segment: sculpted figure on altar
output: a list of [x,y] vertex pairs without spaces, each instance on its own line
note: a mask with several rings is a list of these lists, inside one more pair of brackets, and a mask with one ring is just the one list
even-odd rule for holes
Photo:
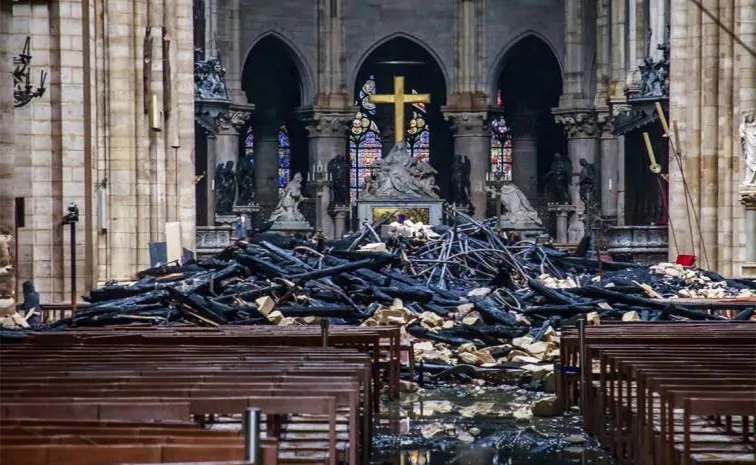
[[374,178],[368,185],[364,195],[368,198],[396,199],[419,198],[428,198],[439,199],[435,182],[435,175],[437,171],[427,163],[415,161],[407,152],[405,142],[401,141],[395,145],[386,157],[378,160],[373,165]]
[[[535,209],[522,191],[513,182],[506,182],[501,188],[498,193],[498,197],[507,213],[502,217],[509,222],[516,225],[534,225],[541,226],[542,222]],[[489,192],[496,194],[491,188],[488,188]]]
[[307,222],[304,216],[299,210],[299,205],[304,199],[302,192],[302,177],[301,173],[296,173],[288,183],[280,200],[276,208],[270,216],[269,221],[276,222]]

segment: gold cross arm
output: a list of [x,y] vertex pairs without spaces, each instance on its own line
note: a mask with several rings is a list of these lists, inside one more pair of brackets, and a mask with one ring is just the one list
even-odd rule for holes
[[395,143],[401,142],[404,138],[404,124],[405,104],[422,103],[430,103],[430,94],[405,94],[404,76],[394,76],[394,90],[393,94],[380,94],[372,95],[368,98],[371,103],[382,104],[394,104],[394,117],[395,121],[394,128],[394,133]]

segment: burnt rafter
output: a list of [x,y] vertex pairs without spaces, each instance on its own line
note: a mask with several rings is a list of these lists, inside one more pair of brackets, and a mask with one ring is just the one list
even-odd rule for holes
[[33,91],[34,86],[31,83],[31,66],[32,56],[30,53],[30,36],[27,36],[25,42],[23,50],[19,55],[13,58],[13,63],[15,67],[13,74],[14,96],[14,106],[17,108],[22,107],[30,103],[32,99],[42,97],[45,92],[45,82],[48,74],[43,70],[40,71],[40,85]]

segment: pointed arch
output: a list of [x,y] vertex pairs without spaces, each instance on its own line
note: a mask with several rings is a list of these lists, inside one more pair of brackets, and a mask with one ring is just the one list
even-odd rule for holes
[[[275,39],[282,45],[288,56],[298,71],[300,79],[300,85],[301,105],[308,105],[314,100],[314,75],[311,67],[304,55],[294,42],[280,32],[273,30],[269,30],[258,35],[251,43],[243,57],[240,69],[245,73],[247,68],[246,65],[249,59],[257,45],[267,39]],[[244,75],[242,75],[242,82],[244,79]]]
[[361,85],[356,83],[359,73],[364,64],[373,53],[382,46],[390,42],[395,39],[401,38],[413,42],[425,51],[435,62],[442,74],[447,94],[445,97],[448,99],[449,86],[450,80],[447,67],[437,52],[428,44],[417,37],[411,34],[403,32],[396,32],[386,36],[375,42],[361,54],[355,66],[350,72],[349,85],[350,85],[349,94],[354,95],[356,91],[356,85]]
[[541,41],[550,49],[555,60],[559,67],[562,82],[564,82],[564,69],[563,58],[548,38],[537,31],[528,29],[522,32],[511,39],[499,52],[493,61],[494,65],[491,69],[488,78],[488,92],[490,103],[495,106],[497,94],[497,88],[499,77],[506,63],[510,51],[528,37],[532,37]]

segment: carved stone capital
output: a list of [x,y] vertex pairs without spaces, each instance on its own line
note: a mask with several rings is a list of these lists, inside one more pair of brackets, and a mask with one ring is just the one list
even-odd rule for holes
[[740,201],[747,209],[751,209],[756,210],[756,186],[748,188],[744,187],[740,192]]
[[474,136],[485,137],[491,136],[488,123],[488,114],[485,112],[446,112],[444,115],[446,120],[451,124],[452,131],[455,136],[470,137]]
[[307,137],[346,137],[350,126],[355,115],[340,112],[336,113],[327,112],[315,112],[303,115]]
[[554,111],[555,122],[559,125],[563,126],[566,135],[568,139],[591,138],[597,138],[600,134],[600,129],[597,118],[597,113],[593,110],[589,110],[578,109],[574,110],[558,110]]
[[614,133],[615,126],[614,125],[614,117],[609,111],[597,113],[596,118],[600,133],[600,137],[603,139],[611,139],[616,137]]
[[239,133],[247,126],[252,115],[251,111],[232,109],[227,111],[219,113],[216,118],[216,122],[219,133],[224,133],[232,132]]

